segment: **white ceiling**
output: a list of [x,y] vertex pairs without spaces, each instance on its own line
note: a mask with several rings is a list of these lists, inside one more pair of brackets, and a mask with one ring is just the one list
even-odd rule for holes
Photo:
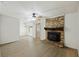
[[34,12],[38,15],[44,16],[51,17],[59,15],[62,15],[66,13],[73,12],[77,11],[77,7],[79,6],[79,2],[61,2],[49,1],[51,2],[47,1],[37,1],[39,2],[31,1],[7,1],[9,2],[5,1],[3,2],[2,0],[0,3],[0,14],[4,14],[10,16],[15,17],[19,19],[26,19],[32,16],[33,11]]

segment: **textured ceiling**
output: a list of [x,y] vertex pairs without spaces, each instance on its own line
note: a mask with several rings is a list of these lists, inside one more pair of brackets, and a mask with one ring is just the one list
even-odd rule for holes
[[3,2],[4,1],[0,2],[0,14],[4,14],[10,16],[15,17],[19,19],[26,19],[32,16],[33,11],[34,12],[38,15],[44,16],[51,17],[58,15],[62,15],[66,13],[73,12],[77,11],[77,7],[79,6],[79,2],[61,2],[49,1],[51,2],[47,1],[37,1],[39,2],[32,1],[28,2],[30,1],[22,1],[24,2],[20,1],[14,1],[8,2],[10,1],[6,2],[6,1]]

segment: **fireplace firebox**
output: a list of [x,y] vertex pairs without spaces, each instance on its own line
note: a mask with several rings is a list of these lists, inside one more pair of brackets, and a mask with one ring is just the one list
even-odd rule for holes
[[48,32],[47,36],[48,35],[47,39],[48,37],[48,40],[56,42],[60,42],[61,37],[60,39],[61,33],[59,32]]

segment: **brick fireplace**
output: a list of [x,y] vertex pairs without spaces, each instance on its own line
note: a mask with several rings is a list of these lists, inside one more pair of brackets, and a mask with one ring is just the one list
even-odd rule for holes
[[50,18],[46,19],[46,24],[44,28],[46,32],[46,39],[47,41],[52,42],[55,44],[56,44],[56,46],[60,47],[64,47],[64,16],[59,16],[61,17]]
[[47,35],[48,36],[47,39],[51,41],[58,42],[60,42],[61,38],[60,39],[61,33],[59,32],[48,32]]

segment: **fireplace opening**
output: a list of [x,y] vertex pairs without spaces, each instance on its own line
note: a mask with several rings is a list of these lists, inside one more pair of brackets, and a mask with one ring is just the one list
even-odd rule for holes
[[48,40],[58,42],[60,42],[60,36],[61,36],[60,32],[48,32],[48,38],[47,36]]

